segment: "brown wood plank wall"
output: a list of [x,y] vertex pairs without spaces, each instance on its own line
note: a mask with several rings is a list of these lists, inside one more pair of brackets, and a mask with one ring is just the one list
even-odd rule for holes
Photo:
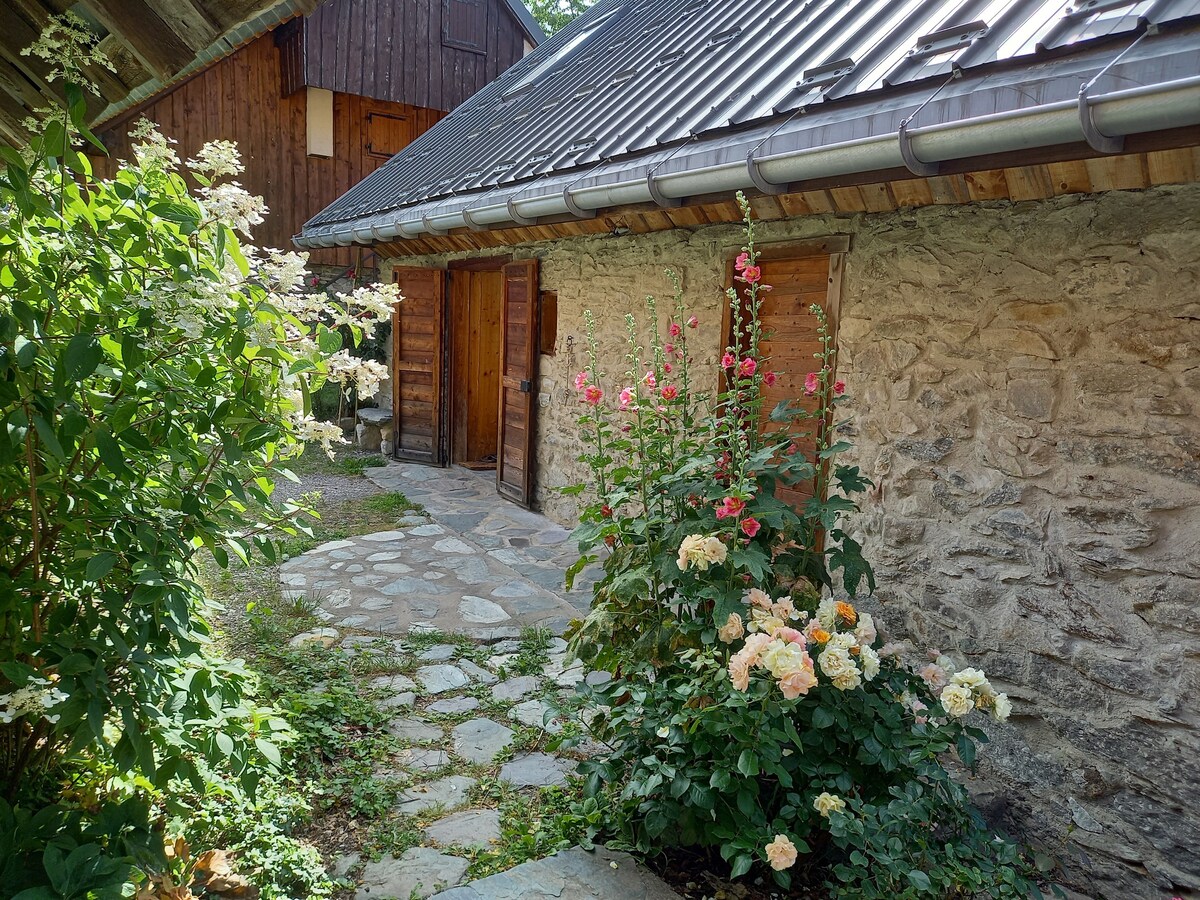
[[[341,93],[334,93],[334,154],[331,158],[308,157],[306,127],[307,93],[304,89],[283,97],[282,57],[272,34],[266,34],[130,114],[105,127],[103,134],[111,156],[92,160],[97,172],[111,175],[117,159],[130,157],[128,133],[141,116],[157,123],[164,134],[176,140],[179,158],[187,160],[208,140],[233,140],[239,145],[246,170],[238,179],[248,190],[264,197],[271,213],[255,231],[253,240],[260,246],[294,249],[291,239],[306,221],[387,160],[367,152],[367,116],[372,113],[406,117],[412,124],[410,133],[414,139],[444,116],[439,111]],[[358,247],[310,250],[310,261],[316,264],[349,266],[359,257]]]
[[[483,0],[486,15],[470,20],[471,31],[484,21],[483,31],[477,37],[480,50],[445,44],[442,37],[455,34],[448,31],[447,6],[455,7],[454,0],[327,0],[305,20],[305,77],[307,85],[368,97],[447,111],[469,98],[524,55],[525,34],[503,0]],[[462,23],[461,12],[453,7],[454,22]]]

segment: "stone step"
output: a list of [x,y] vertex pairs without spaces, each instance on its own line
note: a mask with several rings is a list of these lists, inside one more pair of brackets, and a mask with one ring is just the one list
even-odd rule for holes
[[590,852],[577,847],[543,859],[525,863],[504,872],[434,894],[431,900],[569,900],[681,900],[680,896],[659,878],[642,867],[630,855],[600,847]]

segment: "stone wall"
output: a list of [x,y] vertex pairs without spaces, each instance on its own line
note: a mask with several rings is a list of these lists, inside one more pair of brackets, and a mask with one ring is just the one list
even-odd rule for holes
[[[1029,203],[949,206],[880,215],[816,217],[762,225],[760,241],[850,233],[839,328],[840,372],[853,396],[855,459],[879,483],[856,523],[879,574],[878,605],[893,635],[970,655],[1015,699],[1010,725],[994,728],[977,791],[994,815],[1063,860],[1080,895],[1109,898],[1163,897],[1200,891],[1200,670],[1200,419],[1200,185]],[[540,257],[542,288],[559,292],[558,353],[542,359],[538,462],[539,503],[553,517],[568,522],[574,507],[552,489],[580,477],[572,376],[583,364],[582,310],[596,309],[613,372],[618,371],[623,317],[648,291],[667,296],[666,265],[681,271],[689,303],[703,321],[707,357],[716,355],[725,260],[740,242],[737,228],[712,226],[691,231],[534,244],[514,252]]]

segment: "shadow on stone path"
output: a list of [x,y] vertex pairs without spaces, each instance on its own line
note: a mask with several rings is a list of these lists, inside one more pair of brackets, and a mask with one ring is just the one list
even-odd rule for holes
[[560,635],[571,620],[585,614],[590,600],[592,579],[585,575],[570,593],[564,588],[564,573],[577,557],[567,529],[496,495],[493,481],[473,471],[394,463],[366,471],[373,482],[384,490],[397,491],[425,507],[427,514],[405,516],[397,529],[329,542],[282,564],[281,580],[284,597],[308,596],[317,602],[317,615],[339,627],[404,634],[414,627],[460,633],[485,641],[516,637],[524,626],[542,626]]

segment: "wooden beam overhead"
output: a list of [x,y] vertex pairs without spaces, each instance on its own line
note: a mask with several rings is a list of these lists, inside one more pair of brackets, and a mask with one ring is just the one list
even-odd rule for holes
[[85,0],[85,4],[110,33],[117,35],[126,43],[148,71],[158,78],[166,79],[192,60],[195,51],[172,26],[168,25],[145,0]]

